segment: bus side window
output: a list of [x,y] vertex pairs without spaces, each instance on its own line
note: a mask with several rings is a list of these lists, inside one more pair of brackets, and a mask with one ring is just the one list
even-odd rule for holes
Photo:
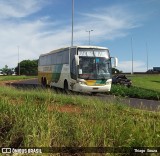
[[56,64],[56,54],[52,53],[54,54],[51,54],[51,63],[52,65]]
[[68,64],[69,62],[69,50],[67,50],[63,52],[63,64]]
[[44,66],[46,63],[46,56],[42,56],[40,59],[40,65]]
[[63,60],[62,53],[59,53],[57,56],[57,64],[62,64],[62,60],[63,62],[62,58]]

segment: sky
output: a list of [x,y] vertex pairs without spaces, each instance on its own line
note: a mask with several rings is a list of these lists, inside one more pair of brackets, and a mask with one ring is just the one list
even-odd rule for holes
[[[147,70],[147,53],[148,55],[148,69],[152,69],[154,67],[160,67],[160,0],[84,0],[74,0],[74,34],[73,45],[89,45],[89,33],[86,31],[94,30],[90,32],[90,44],[96,46],[101,46],[109,48],[111,56],[118,58],[118,69],[124,72],[132,72],[132,52],[133,54],[133,72],[143,72]],[[72,0],[0,0],[0,68],[3,68],[6,64],[10,68],[16,67],[19,59],[19,61],[30,59],[31,60],[38,59],[40,54],[46,53],[55,49],[65,47],[71,45],[72,21]]]

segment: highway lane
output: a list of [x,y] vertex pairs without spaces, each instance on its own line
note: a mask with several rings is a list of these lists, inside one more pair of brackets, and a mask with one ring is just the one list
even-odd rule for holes
[[10,81],[11,84],[17,84],[18,86],[18,84],[22,85],[26,85],[24,84],[29,85],[39,85],[38,80],[37,78],[33,78],[33,79],[22,80],[16,81],[12,81],[14,82]]
[[37,78],[33,78],[33,79],[22,80],[14,81],[10,81],[6,83],[6,85],[11,86],[13,86],[19,88],[35,88],[40,87],[40,83],[39,85],[38,80]]
[[[119,101],[117,102],[122,103],[137,109],[141,109],[151,111],[160,111],[160,101],[148,100],[144,99],[130,98],[122,98],[111,95],[99,94],[95,95],[97,96],[91,96],[94,98],[98,98],[103,100],[103,101],[105,100],[106,102]],[[38,79],[28,79],[30,80],[15,81],[17,82],[13,81],[15,82],[10,81],[10,82],[6,84],[12,86],[19,88],[35,88],[40,87],[42,86],[38,83]],[[91,95],[86,94],[82,94],[82,96],[89,96]]]
[[108,101],[112,101],[110,102],[114,101],[118,103],[121,103],[127,105],[136,109],[139,109],[151,111],[160,111],[160,101],[152,100],[140,99],[136,98],[122,97],[115,96],[111,95],[107,95],[101,94],[101,95],[99,94],[98,98],[101,98],[104,102],[104,100]]

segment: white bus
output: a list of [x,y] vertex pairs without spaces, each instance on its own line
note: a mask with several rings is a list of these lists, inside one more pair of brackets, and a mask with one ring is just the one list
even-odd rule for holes
[[[66,92],[69,90],[80,92],[86,92],[90,93],[105,92],[110,91],[111,87],[112,80],[111,75],[112,70],[111,59],[110,54],[108,48],[95,46],[74,46],[72,47],[62,48],[60,49],[49,52],[50,53],[40,55],[39,59],[38,68],[38,81],[44,86],[48,85],[51,87],[56,87],[64,89]],[[114,58],[114,67],[118,66],[117,65],[117,58]]]

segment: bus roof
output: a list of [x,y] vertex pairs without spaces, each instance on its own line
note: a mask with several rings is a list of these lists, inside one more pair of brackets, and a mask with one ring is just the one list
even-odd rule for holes
[[88,49],[86,48],[97,49],[107,49],[108,51],[108,48],[107,47],[93,46],[89,46],[91,45],[87,46],[78,46],[66,47],[57,49],[44,54],[39,55],[42,56],[43,56],[54,53],[67,49],[72,48],[84,48]]

